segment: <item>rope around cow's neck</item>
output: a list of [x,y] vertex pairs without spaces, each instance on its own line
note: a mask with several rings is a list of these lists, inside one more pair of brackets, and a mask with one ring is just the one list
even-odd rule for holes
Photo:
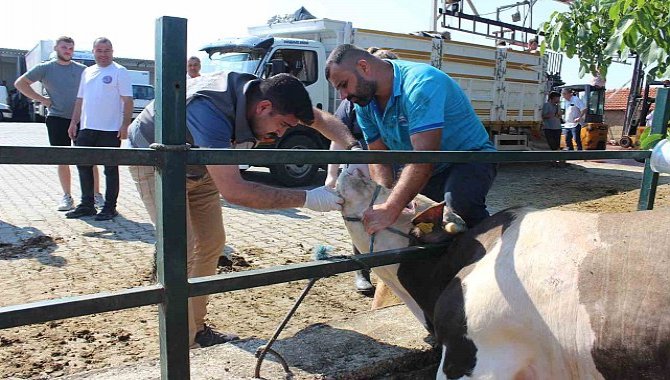
[[[377,198],[380,193],[382,186],[377,184],[368,208],[373,207]],[[392,227],[388,227],[383,229],[393,233],[394,233],[403,237],[409,238],[411,236],[407,233],[405,233]],[[374,252],[374,245],[376,233],[372,233],[370,236],[369,254]],[[343,216],[343,219],[346,221],[362,222],[362,218],[358,217],[348,216]]]

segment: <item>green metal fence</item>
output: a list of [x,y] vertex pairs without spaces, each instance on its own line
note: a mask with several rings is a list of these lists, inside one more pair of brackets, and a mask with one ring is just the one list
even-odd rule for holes
[[[415,162],[427,163],[450,162],[529,162],[558,160],[609,159],[648,159],[650,151],[510,152],[418,152],[358,151],[352,152],[297,150],[185,150],[185,97],[186,19],[162,17],[156,23],[156,64],[157,70],[156,125],[156,139],[165,149],[66,148],[58,147],[0,147],[0,164],[102,164],[155,166],[157,170],[157,221],[158,284],[113,292],[101,293],[36,302],[0,308],[0,329],[149,305],[159,305],[161,372],[162,379],[189,379],[189,355],[187,305],[188,298],[198,296],[334,275],[359,269],[361,264],[374,267],[418,259],[439,253],[439,247],[415,247],[358,256],[356,260],[340,258],[329,261],[311,262],[207,277],[188,279],[186,274],[185,175],[187,164],[260,164],[311,163],[322,164],[334,162],[349,163],[376,163]],[[653,128],[655,133],[664,133],[670,114],[669,89],[660,89],[657,96]],[[658,175],[652,172],[646,163],[638,209],[652,209]]]

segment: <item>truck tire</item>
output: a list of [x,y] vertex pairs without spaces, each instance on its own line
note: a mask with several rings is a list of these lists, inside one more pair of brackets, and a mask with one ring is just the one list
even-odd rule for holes
[[[285,186],[292,187],[306,186],[312,183],[319,167],[317,164],[282,164],[280,165],[274,165],[270,166],[270,171],[276,181]],[[278,149],[319,149],[317,143],[309,137],[301,134],[289,135],[278,144]]]

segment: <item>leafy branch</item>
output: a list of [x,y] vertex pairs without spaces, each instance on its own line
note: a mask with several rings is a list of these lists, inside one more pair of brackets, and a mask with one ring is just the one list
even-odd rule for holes
[[599,73],[604,77],[614,58],[626,58],[631,54],[638,54],[645,69],[650,75],[660,78],[670,75],[670,0],[576,0],[571,4],[568,12],[555,12],[550,16],[550,20],[539,27],[546,33],[541,48],[543,52],[547,48],[564,53],[570,58],[577,56],[580,64],[579,76],[583,77],[585,73]]

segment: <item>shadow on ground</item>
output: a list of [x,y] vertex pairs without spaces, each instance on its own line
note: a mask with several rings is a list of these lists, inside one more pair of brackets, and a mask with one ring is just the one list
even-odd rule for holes
[[[291,337],[276,342],[271,348],[280,354],[292,370],[317,375],[325,375],[329,378],[340,379],[359,379],[390,378],[384,374],[399,374],[423,370],[427,367],[432,367],[438,362],[440,353],[434,350],[428,353],[422,350],[410,349],[385,343],[355,331],[333,327],[327,324],[319,323],[307,327]],[[244,350],[253,355],[259,347],[267,343],[263,340],[253,339],[234,344],[238,348]],[[280,360],[268,353],[261,368],[261,375],[269,373],[267,369],[271,362],[275,374]],[[435,378],[435,371],[424,377],[410,376],[414,379]],[[257,364],[254,358],[253,365]],[[277,378],[276,375],[268,378]]]
[[4,236],[15,236],[16,240],[11,242],[7,241],[0,242],[0,260],[8,260],[33,259],[46,266],[62,267],[68,262],[65,258],[52,254],[57,248],[59,243],[65,241],[60,237],[54,237],[46,235],[38,229],[31,227],[20,227],[1,221],[0,222],[0,230],[2,230]]
[[97,221],[92,217],[85,217],[81,219],[90,225],[103,230],[100,231],[86,232],[82,236],[100,238],[116,241],[138,241],[149,244],[155,244],[155,234],[153,225],[149,223],[138,222],[125,218],[121,213],[112,220],[102,221]]

